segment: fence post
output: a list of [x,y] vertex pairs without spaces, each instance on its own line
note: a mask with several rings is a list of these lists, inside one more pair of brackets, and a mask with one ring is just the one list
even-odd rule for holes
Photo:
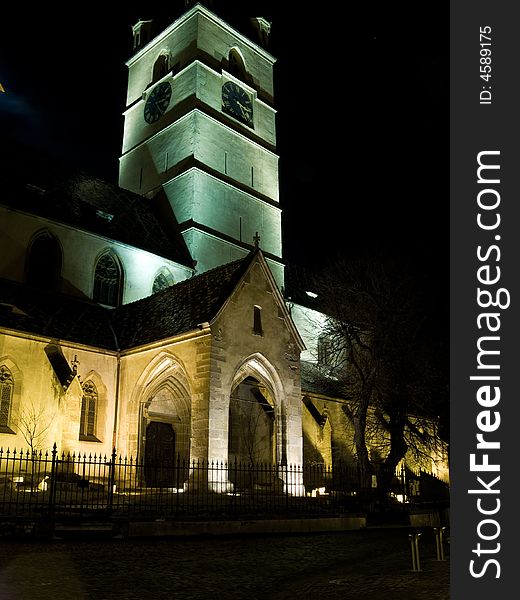
[[415,534],[409,534],[409,538],[411,546],[412,562],[412,571],[417,572],[421,571],[420,565],[419,546],[419,540],[421,536],[421,533],[417,533]]
[[289,464],[287,463],[283,466],[285,466],[285,487],[286,495],[285,493],[286,505],[286,514],[290,513],[289,512]]
[[446,527],[440,527],[438,528],[434,528],[434,531],[436,547],[437,561],[445,561],[443,542],[443,534]]
[[57,446],[54,442],[51,457],[51,471],[49,484],[48,489],[49,493],[48,506],[48,514],[49,518],[50,534],[53,535],[54,529],[54,520],[55,498],[56,485],[57,463]]
[[405,507],[407,496],[406,474],[405,465],[403,464],[401,468],[401,473],[402,495],[402,507],[404,512],[406,509],[406,505]]
[[109,465],[109,480],[107,502],[107,514],[111,515],[113,508],[113,502],[115,479],[115,467],[117,455],[116,449],[114,446],[112,453]]
[[329,488],[329,492],[331,500],[331,507],[333,511],[336,511],[337,504],[337,500],[336,493],[337,495],[336,487],[335,472],[336,470],[332,464],[324,468],[328,471],[329,479],[330,483]]

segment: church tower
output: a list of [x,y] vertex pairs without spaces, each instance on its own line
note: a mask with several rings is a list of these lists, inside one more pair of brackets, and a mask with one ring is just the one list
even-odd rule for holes
[[[281,210],[279,206],[278,157],[276,150],[275,110],[273,104],[273,66],[276,59],[261,46],[246,37],[200,4],[196,4],[157,36],[148,42],[149,21],[141,21],[133,27],[135,53],[127,63],[129,75],[119,180],[119,186],[152,198],[161,193],[172,209],[199,273],[245,256],[252,249],[257,232],[261,247],[279,286],[283,285],[283,273],[281,239]],[[264,19],[253,19],[261,38],[267,36],[270,24]]]

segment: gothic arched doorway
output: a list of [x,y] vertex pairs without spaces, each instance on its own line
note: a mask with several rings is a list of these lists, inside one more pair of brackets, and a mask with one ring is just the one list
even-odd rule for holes
[[229,411],[228,446],[229,461],[231,465],[235,460],[240,463],[257,463],[272,464],[275,460],[275,430],[274,426],[275,416],[273,402],[267,389],[259,381],[252,377],[248,377],[235,387],[231,395]]
[[145,453],[144,476],[147,487],[173,487],[176,479],[175,472],[175,432],[171,423],[167,423],[155,421],[150,421],[146,427]]

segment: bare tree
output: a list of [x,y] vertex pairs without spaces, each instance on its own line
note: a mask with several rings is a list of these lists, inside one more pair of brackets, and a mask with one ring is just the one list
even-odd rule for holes
[[431,307],[427,287],[422,285],[417,276],[388,261],[369,259],[359,259],[351,262],[338,262],[323,273],[316,282],[321,310],[329,315],[324,330],[338,357],[333,374],[339,379],[346,396],[352,399],[342,407],[354,430],[354,442],[360,474],[365,487],[369,487],[375,465],[370,455],[368,440],[379,440],[379,453],[382,458],[378,465],[380,490],[386,495],[397,465],[409,450],[419,457],[432,452],[439,442],[436,428],[432,427],[433,419],[439,412],[440,390],[447,388],[439,366],[439,357],[434,358],[430,313]]
[[234,406],[232,427],[237,438],[236,440],[238,452],[252,464],[259,462],[272,462],[272,431],[274,415],[273,409],[260,390],[256,385],[244,385],[241,389],[241,395],[236,394],[233,398]]
[[19,414],[18,421],[18,427],[21,434],[26,442],[32,457],[40,449],[44,446],[47,433],[51,426],[52,422],[52,417],[48,416],[44,406],[42,405],[35,407],[32,402],[22,408]]

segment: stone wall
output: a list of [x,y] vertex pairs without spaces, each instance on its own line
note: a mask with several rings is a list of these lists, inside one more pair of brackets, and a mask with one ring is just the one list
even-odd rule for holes
[[123,303],[129,303],[150,295],[155,277],[162,268],[167,268],[177,283],[191,276],[191,270],[170,260],[140,249],[81,230],[34,216],[0,207],[0,272],[5,278],[20,282],[25,282],[25,263],[28,249],[34,236],[42,231],[47,231],[57,238],[62,252],[62,263],[60,291],[80,297],[92,298],[94,282],[95,265],[100,255],[107,250],[111,250],[119,260],[123,273],[123,288],[122,299]]

